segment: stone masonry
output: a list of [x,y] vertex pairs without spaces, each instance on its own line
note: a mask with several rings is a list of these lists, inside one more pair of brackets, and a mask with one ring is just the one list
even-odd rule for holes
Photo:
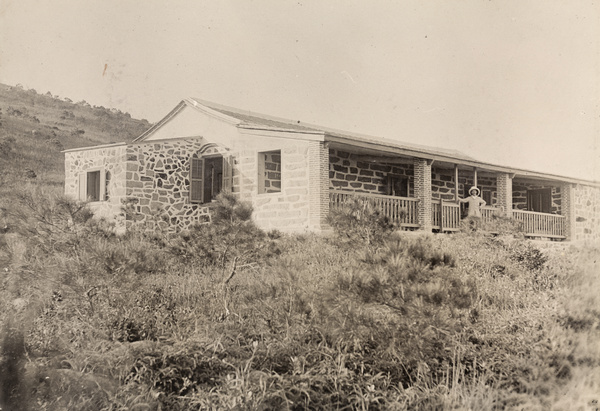
[[578,184],[571,187],[572,192],[570,205],[572,206],[573,224],[571,231],[573,236],[572,240],[589,243],[596,246],[600,245],[600,187],[596,186]]
[[551,188],[551,197],[552,201],[551,208],[551,213],[556,214],[561,214],[561,188],[560,186],[545,184],[540,184],[522,183],[515,179],[517,181],[513,181],[513,194],[512,199],[513,209],[523,210],[527,210],[527,190],[544,189]]
[[283,231],[300,231],[309,229],[309,212],[311,203],[309,169],[309,142],[299,141],[292,143],[281,143],[281,192],[259,194],[256,186],[257,164],[257,152],[250,150],[241,153],[238,166],[242,184],[240,190],[242,198],[252,202],[254,209],[254,219],[259,226],[265,229],[275,229]]
[[[230,189],[242,200],[251,202],[254,208],[253,218],[261,228],[288,231],[322,231],[327,229],[330,190],[380,194],[388,194],[390,176],[408,181],[408,195],[419,200],[418,219],[422,230],[431,231],[432,199],[454,200],[456,187],[460,198],[464,198],[473,183],[473,175],[461,169],[457,185],[454,180],[454,170],[432,167],[431,160],[416,158],[410,164],[361,161],[359,156],[349,151],[328,148],[326,142],[284,139],[245,143],[237,152],[211,143],[200,137],[194,137],[101,146],[65,151],[65,194],[83,200],[89,172],[101,172],[100,201],[93,201],[89,205],[96,215],[114,223],[118,232],[136,226],[148,230],[178,231],[210,219],[210,204],[193,204],[189,198],[190,159],[196,156],[223,156],[230,165],[229,183],[224,188]],[[600,243],[600,187],[589,184],[543,183],[526,183],[505,173],[488,173],[478,175],[478,186],[489,193],[490,203],[506,210],[526,208],[527,190],[551,188],[552,212],[564,215],[568,239]],[[268,180],[268,189],[259,191],[260,179]],[[261,160],[264,168],[259,174]]]
[[339,150],[329,149],[329,185],[330,189],[364,193],[381,194],[387,194],[387,176],[391,174],[408,179],[410,197],[414,196],[413,169],[413,164],[383,164],[356,160],[350,152]]
[[[149,230],[161,229],[170,231],[189,228],[192,224],[206,222],[209,218],[209,208],[205,205],[191,203],[189,199],[189,185],[190,159],[206,146],[207,142],[201,138],[164,140],[159,142],[143,142],[129,145],[127,149],[127,187],[126,200],[128,228],[133,225],[142,226]],[[228,154],[224,148],[212,147],[203,154]]]

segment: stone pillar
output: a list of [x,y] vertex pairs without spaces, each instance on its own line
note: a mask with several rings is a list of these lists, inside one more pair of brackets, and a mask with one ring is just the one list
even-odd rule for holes
[[419,200],[418,209],[418,220],[420,225],[420,229],[430,233],[432,229],[432,203],[431,180],[431,167],[432,161],[430,160],[415,158],[414,161],[414,187],[415,197]]
[[327,221],[329,210],[329,148],[326,142],[313,141],[309,143],[309,148],[308,152],[309,160],[309,225],[312,230],[319,231],[329,230]]
[[574,193],[574,189],[573,184],[567,183],[561,184],[561,213],[565,218],[565,232],[566,240],[575,240],[575,220]]
[[512,175],[505,173],[498,173],[496,177],[497,201],[498,206],[502,207],[503,211],[503,215],[507,217],[512,217]]

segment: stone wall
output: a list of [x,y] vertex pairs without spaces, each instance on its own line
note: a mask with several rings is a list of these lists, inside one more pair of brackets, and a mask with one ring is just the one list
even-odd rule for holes
[[449,170],[432,168],[432,174],[431,172],[432,179],[431,184],[432,198],[437,199],[449,200],[454,200],[455,196],[454,195],[455,182],[454,181],[454,170]]
[[550,188],[552,198],[551,213],[556,214],[561,214],[561,190],[558,186],[539,184],[531,184],[521,183],[517,180],[513,182],[513,208],[520,210],[527,210],[527,190]]
[[[200,152],[204,155],[220,154],[228,158],[232,166],[232,192],[238,195],[241,200],[251,202],[254,207],[253,219],[261,228],[288,231],[302,231],[310,228],[319,230],[326,217],[322,215],[328,204],[326,195],[321,186],[328,183],[325,177],[326,169],[311,183],[309,176],[309,142],[303,141],[273,140],[265,151],[259,146],[235,153],[214,145],[208,145],[204,138],[185,138],[143,142],[109,147],[67,152],[65,165],[66,169],[65,193],[77,198],[79,191],[79,176],[91,169],[101,168],[109,173],[107,180],[107,200],[89,204],[96,214],[118,220],[123,229],[136,226],[149,230],[177,231],[209,220],[211,204],[191,204],[189,197],[190,158]],[[282,191],[258,193],[260,175],[258,171],[259,156],[268,153],[264,163],[268,173],[276,173],[267,176],[271,188],[279,183]],[[313,228],[308,218],[312,203],[315,210],[315,220]],[[315,146],[318,153],[327,149]],[[315,186],[309,194],[311,184]],[[311,204],[310,195],[315,197]]]
[[589,243],[596,246],[600,245],[600,187],[590,186],[579,184],[573,188],[574,225],[573,234],[573,240]]
[[[163,229],[171,231],[188,228],[195,223],[201,223],[208,220],[209,209],[207,205],[191,203],[189,199],[189,184],[190,160],[207,142],[201,138],[192,138],[188,139],[164,140],[157,142],[141,142],[127,146],[127,186],[126,195],[128,203],[128,227],[135,225],[142,226],[149,230]],[[227,153],[224,149],[213,148],[211,152],[204,154]]]
[[408,179],[409,189],[409,197],[414,197],[414,187],[413,164],[384,164],[372,162],[360,161],[356,160],[351,153],[341,150],[329,149],[329,171],[330,189],[357,192],[379,194],[387,194],[387,175],[391,174]]
[[104,175],[105,182],[104,191],[104,201],[89,202],[89,206],[96,216],[104,218],[108,221],[115,223],[117,231],[121,232],[125,231],[125,220],[121,213],[122,201],[126,196],[126,144],[120,144],[90,149],[72,150],[65,152],[65,195],[82,200],[86,198],[79,198],[80,179],[87,178],[87,172],[91,170],[100,170]]

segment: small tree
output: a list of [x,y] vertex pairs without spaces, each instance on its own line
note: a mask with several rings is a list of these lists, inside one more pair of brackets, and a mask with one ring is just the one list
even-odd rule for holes
[[340,207],[333,209],[329,217],[329,223],[341,238],[351,241],[362,241],[369,245],[380,243],[386,235],[393,231],[394,226],[386,216],[368,199],[352,198],[347,203]]

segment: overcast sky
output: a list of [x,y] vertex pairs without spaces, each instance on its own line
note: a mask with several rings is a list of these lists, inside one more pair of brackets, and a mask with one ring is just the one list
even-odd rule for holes
[[546,0],[308,1],[257,0],[253,1],[57,0],[0,0],[0,82],[37,90],[130,112],[133,116],[155,122],[168,113],[182,98],[191,96],[247,110],[385,138],[459,150],[478,159],[498,164],[600,181],[600,1]]

